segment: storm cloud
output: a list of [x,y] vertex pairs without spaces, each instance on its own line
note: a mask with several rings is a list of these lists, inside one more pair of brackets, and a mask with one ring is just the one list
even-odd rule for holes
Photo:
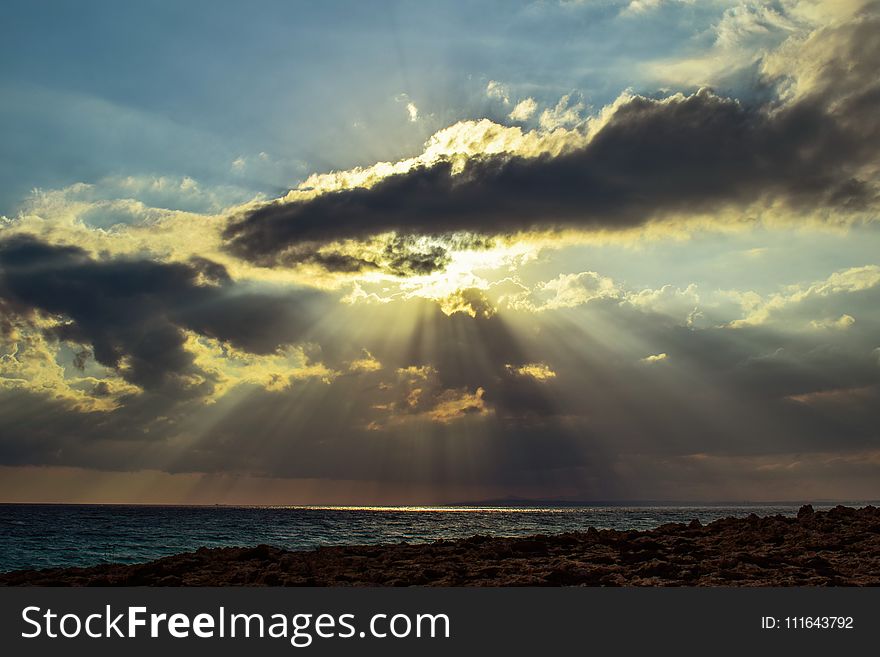
[[265,354],[296,340],[310,324],[313,313],[309,305],[319,294],[290,292],[276,295],[238,289],[223,266],[199,257],[184,263],[162,263],[144,259],[116,258],[96,260],[80,247],[48,244],[32,236],[20,235],[0,241],[0,302],[7,317],[14,315],[34,320],[43,318],[42,329],[47,335],[63,341],[90,346],[96,361],[119,372],[125,380],[144,389],[157,389],[180,380],[181,376],[197,373],[193,355],[185,348],[186,330],[221,341],[251,353]]
[[526,157],[501,154],[469,157],[459,173],[451,161],[443,160],[388,177],[371,187],[328,192],[310,200],[272,203],[231,221],[225,232],[229,251],[263,266],[298,263],[297,248],[344,239],[360,239],[383,233],[434,235],[467,232],[487,235],[510,234],[533,229],[625,229],[668,218],[719,212],[727,207],[745,208],[758,201],[801,211],[827,207],[843,213],[873,207],[879,194],[870,168],[879,164],[880,120],[876,111],[880,93],[876,70],[880,63],[880,17],[875,5],[849,24],[817,32],[785,56],[806,59],[808,71],[791,76],[776,76],[770,64],[763,83],[778,89],[773,101],[749,104],[705,90],[658,99],[637,96],[622,102],[586,146],[563,154]]

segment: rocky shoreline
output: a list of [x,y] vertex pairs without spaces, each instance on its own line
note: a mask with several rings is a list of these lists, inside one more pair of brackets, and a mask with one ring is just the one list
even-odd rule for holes
[[522,538],[494,538],[482,536],[423,544],[324,547],[312,551],[294,552],[264,545],[248,548],[204,548],[142,564],[16,571],[0,574],[0,586],[562,586],[880,586],[880,509],[870,506],[858,509],[840,506],[820,513],[805,505],[795,518],[785,516],[724,518],[704,526],[694,519],[690,524],[670,523],[648,531],[598,530]]

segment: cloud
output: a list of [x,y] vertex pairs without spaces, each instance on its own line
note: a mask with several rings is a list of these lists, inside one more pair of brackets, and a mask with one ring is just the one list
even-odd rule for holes
[[504,296],[504,300],[509,308],[538,312],[579,306],[594,300],[621,297],[621,291],[611,278],[602,276],[596,272],[588,271],[575,274],[561,274],[554,279],[536,284],[532,290],[525,290]]
[[96,367],[91,360],[91,351],[87,349],[64,352],[56,348],[52,339],[10,310],[4,311],[4,324],[14,329],[0,334],[0,389],[27,391],[37,395],[51,391],[55,398],[69,404],[71,408],[84,412],[113,410],[140,391],[137,387],[127,383],[108,368]]
[[484,388],[477,388],[473,394],[466,391],[459,391],[447,390],[438,398],[436,405],[426,414],[432,421],[446,424],[463,417],[474,415],[486,415],[490,413],[483,399]]
[[519,102],[512,110],[507,117],[512,121],[521,122],[526,121],[533,116],[537,109],[537,103],[534,99],[530,97]]
[[495,309],[483,291],[476,288],[463,288],[440,300],[440,308],[447,315],[451,315],[455,313],[462,313],[474,318],[489,318],[495,314]]
[[415,103],[412,101],[407,93],[399,93],[394,98],[395,102],[404,104],[409,122],[416,122],[419,118],[419,110]]
[[365,373],[378,371],[382,369],[382,365],[367,349],[363,349],[362,352],[361,357],[353,360],[348,363],[348,367],[349,371],[361,373]]
[[647,63],[646,70],[653,78],[665,84],[696,86],[748,87],[760,73],[767,74],[769,66],[782,55],[786,75],[798,68],[809,58],[809,50],[804,47],[807,40],[822,33],[826,26],[835,32],[844,22],[857,22],[859,13],[876,13],[877,3],[863,0],[781,0],[777,2],[738,2],[724,10],[720,18],[704,36],[713,40],[708,49],[680,57],[667,58]]
[[693,4],[695,0],[631,0],[620,12],[620,16],[637,16],[647,14],[657,10],[665,5],[672,5]]
[[450,251],[453,247],[466,248],[471,245],[475,248],[484,248],[486,241],[473,236],[451,237],[447,239],[433,239],[409,235],[398,235],[389,234],[361,242],[348,241],[328,244],[314,243],[302,244],[285,252],[285,261],[299,265],[313,265],[327,272],[348,274],[375,271],[403,277],[425,275],[444,269],[451,259]]
[[828,21],[809,21],[797,11],[798,3],[785,0],[781,2],[739,2],[724,10],[720,18],[703,37],[713,39],[708,49],[680,57],[667,58],[647,63],[646,68],[649,74],[657,80],[678,85],[698,86],[736,83],[737,77],[749,78],[764,56],[791,35],[801,34]]
[[257,386],[265,391],[276,392],[287,391],[297,382],[312,379],[328,383],[339,374],[320,363],[313,363],[302,346],[283,346],[268,354],[256,354],[237,349],[226,343],[187,331],[186,350],[194,355],[194,365],[207,375],[213,383],[212,394],[208,401],[214,403],[235,388],[242,385]]
[[20,214],[53,214],[77,212],[80,218],[86,225],[102,228],[109,228],[118,224],[128,224],[145,217],[155,221],[172,214],[172,210],[192,212],[216,212],[255,198],[255,193],[234,185],[206,185],[188,176],[177,177],[165,176],[108,176],[90,184],[79,182],[57,190],[34,189],[20,208]]
[[[486,119],[474,120],[464,120],[437,131],[425,142],[423,152],[417,156],[392,162],[378,162],[370,166],[354,168],[347,170],[313,174],[278,201],[288,203],[306,202],[326,193],[345,191],[354,188],[370,188],[389,177],[406,173],[418,167],[429,167],[440,162],[451,162],[455,171],[460,171],[467,159],[480,156],[505,154],[526,157],[538,157],[542,155],[555,155],[572,150],[586,143],[588,135],[581,131],[560,129],[550,133],[539,131],[524,131],[519,127],[502,125]],[[601,124],[606,117],[601,116],[592,120],[592,124]]]
[[465,418],[472,417],[490,416],[493,412],[484,399],[485,389],[479,385],[471,391],[465,386],[458,388],[445,388],[437,370],[432,366],[411,366],[399,368],[397,374],[397,381],[384,386],[391,396],[390,401],[372,405],[372,418],[366,426],[369,431],[378,431],[407,424],[423,422],[446,425]]
[[[625,293],[535,315],[512,309],[476,321],[461,311],[447,316],[434,303],[421,303],[409,315],[396,303],[371,305],[367,321],[361,308],[343,305],[324,320],[320,346],[290,347],[264,355],[251,354],[186,329],[186,350],[195,356],[195,366],[227,393],[212,403],[142,393],[99,415],[42,391],[0,386],[0,412],[6,421],[0,436],[0,464],[36,463],[125,470],[132,463],[169,472],[219,472],[332,480],[433,483],[449,487],[472,479],[513,491],[529,482],[539,491],[557,491],[564,481],[575,496],[631,498],[662,489],[672,499],[676,476],[720,492],[707,482],[709,469],[688,455],[703,454],[707,463],[727,463],[729,477],[749,477],[746,463],[779,464],[796,452],[805,460],[829,450],[842,456],[875,448],[880,371],[876,349],[878,315],[865,297],[856,325],[845,331],[790,330],[787,322],[737,328],[686,328],[647,307],[625,303]],[[380,362],[383,368],[349,373],[349,365],[361,359]],[[640,359],[665,353],[671,358],[649,366]],[[814,298],[833,307],[844,293]],[[320,354],[327,367],[310,366],[305,357]],[[831,488],[846,469],[823,475]],[[335,327],[358,326],[357,340]],[[743,486],[746,498],[764,488]],[[819,317],[838,317],[842,312],[825,310]],[[404,343],[391,338],[389,333],[399,331]]]
[[[880,265],[867,265],[860,267],[854,267],[832,273],[825,279],[805,285],[793,285],[782,292],[770,295],[765,298],[749,299],[747,303],[748,312],[745,316],[730,323],[731,327],[783,324],[792,327],[807,325],[813,328],[848,328],[855,323],[855,319],[844,310],[848,309],[870,307],[870,303],[866,303],[865,295],[876,296],[880,289]],[[840,311],[836,319],[828,320],[827,312]]]
[[546,381],[556,377],[556,373],[547,365],[543,363],[529,363],[519,366],[515,366],[511,364],[504,365],[507,371],[518,376],[525,377],[530,377],[539,381]]
[[494,235],[541,229],[571,228],[594,231],[622,230],[685,217],[727,217],[725,210],[805,215],[813,217],[826,211],[834,221],[875,207],[878,194],[874,169],[879,166],[880,120],[875,110],[880,87],[875,71],[880,58],[880,45],[874,37],[880,27],[880,17],[872,13],[853,23],[823,30],[822,39],[801,44],[807,63],[816,55],[823,63],[822,69],[802,68],[790,57],[785,80],[769,67],[787,99],[754,106],[704,90],[688,95],[678,94],[665,98],[627,97],[616,103],[585,145],[554,155],[526,157],[504,153],[422,163],[381,179],[368,188],[341,189],[301,201],[272,203],[231,221],[226,230],[227,248],[239,257],[269,265],[284,262],[284,253],[300,244],[348,238],[359,239],[382,233],[437,235],[456,231]]
[[506,104],[510,103],[509,93],[505,85],[494,80],[490,80],[487,85],[486,90],[486,96],[491,99],[498,100]]
[[810,325],[817,329],[826,329],[845,330],[854,325],[856,320],[852,315],[844,314],[835,319],[811,320]]
[[640,362],[649,365],[662,362],[668,360],[668,356],[664,351],[663,353],[653,354],[640,359]]
[[540,116],[539,120],[539,124],[542,130],[551,131],[561,128],[577,126],[585,121],[583,114],[586,108],[582,102],[572,100],[571,94],[567,94],[560,99],[556,106],[544,110]]
[[274,295],[242,290],[235,287],[224,267],[203,258],[193,258],[186,263],[166,263],[124,258],[95,261],[86,251],[72,246],[54,246],[22,234],[0,241],[0,296],[6,309],[50,338],[72,344],[87,345],[98,364],[116,371],[123,380],[146,390],[169,389],[192,392],[210,390],[212,384],[195,362],[195,355],[186,349],[187,330],[255,354],[268,354],[295,341],[310,323],[312,314],[306,298],[293,293]]
[[657,289],[644,289],[637,292],[631,292],[626,295],[627,302],[639,307],[674,317],[683,325],[692,326],[700,316],[701,300],[696,284],[692,284],[683,289],[670,285],[665,285]]
[[747,3],[737,5],[726,10],[714,28],[715,34],[715,45],[722,48],[732,48],[752,43],[756,40],[775,32],[786,33],[793,33],[803,28],[803,24],[787,12],[785,8],[768,4]]
[[621,15],[637,14],[644,13],[657,8],[663,3],[663,0],[631,0],[627,6],[621,11]]

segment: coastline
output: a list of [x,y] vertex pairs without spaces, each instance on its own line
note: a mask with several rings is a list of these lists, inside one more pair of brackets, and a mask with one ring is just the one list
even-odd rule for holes
[[796,517],[776,516],[719,519],[706,525],[671,523],[646,531],[595,530],[516,538],[476,536],[465,539],[436,541],[432,543],[340,546],[298,552],[267,546],[201,549],[140,564],[106,564],[97,566],[14,571],[0,574],[0,586],[578,586],[880,586],[880,509],[870,505],[859,509],[841,506],[818,512],[804,505]]

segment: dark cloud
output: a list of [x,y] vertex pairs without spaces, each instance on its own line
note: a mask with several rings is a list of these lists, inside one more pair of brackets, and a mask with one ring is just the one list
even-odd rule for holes
[[[343,373],[329,381],[312,379],[275,392],[243,384],[211,405],[145,393],[110,412],[79,412],[44,393],[0,389],[0,414],[5,422],[0,441],[0,463],[72,465],[110,469],[155,468],[173,472],[251,473],[270,476],[403,482],[456,486],[475,482],[501,487],[533,486],[550,494],[563,488],[593,499],[646,497],[651,490],[664,490],[666,499],[674,498],[678,480],[703,484],[703,496],[724,495],[723,484],[760,466],[788,463],[792,454],[805,463],[836,453],[821,481],[839,483],[847,477],[849,455],[876,450],[880,407],[880,369],[875,351],[877,318],[858,319],[874,329],[854,337],[850,332],[792,332],[773,327],[691,330],[666,317],[608,299],[560,311],[537,332],[533,315],[514,311],[488,316],[446,315],[428,301],[418,310],[405,347],[387,337],[388,327],[401,316],[393,303],[373,308],[371,322],[363,322],[352,354],[344,352],[353,342],[350,334],[321,336],[327,351],[349,359],[365,348],[383,365],[379,370]],[[447,423],[431,421],[430,412],[444,402],[481,390],[487,413],[466,413]],[[556,376],[542,381],[516,371],[527,363],[544,363]],[[336,321],[351,325],[363,317],[364,307],[342,307]],[[662,367],[640,363],[645,354],[667,352]],[[174,448],[174,436],[192,436],[185,449]],[[724,481],[713,482],[710,465],[726,473]],[[759,498],[762,484],[754,481],[748,491]]]
[[411,236],[396,236],[387,243],[384,254],[387,259],[387,268],[390,272],[401,276],[426,275],[445,268],[450,259],[447,249],[439,245],[433,245],[419,246]]
[[329,272],[354,273],[379,269],[378,265],[372,260],[366,258],[356,257],[348,254],[322,248],[321,244],[312,243],[300,245],[286,253],[287,260],[292,263],[316,265]]
[[459,231],[500,235],[538,227],[626,228],[670,215],[716,211],[729,204],[744,206],[762,198],[780,200],[795,208],[865,209],[878,198],[874,182],[859,177],[862,166],[876,161],[880,139],[880,82],[875,74],[880,61],[880,18],[873,14],[845,27],[825,31],[816,37],[827,51],[811,54],[821,46],[807,44],[811,56],[828,58],[813,89],[794,102],[750,105],[703,90],[692,95],[661,100],[637,97],[623,104],[586,147],[564,155],[529,158],[494,155],[471,158],[458,175],[446,160],[389,177],[369,189],[352,189],[324,194],[306,202],[272,203],[230,223],[225,233],[230,252],[267,266],[288,263],[298,244],[364,237],[384,232],[436,235]]
[[[97,362],[117,369],[127,381],[149,390],[180,382],[180,377],[199,373],[192,354],[185,349],[185,329],[226,342],[246,351],[263,354],[295,341],[312,322],[314,293],[268,294],[242,290],[233,284],[224,267],[201,257],[185,263],[159,263],[154,261],[123,258],[96,260],[79,247],[49,245],[31,236],[17,236],[0,241],[0,301],[8,313],[24,317],[51,316],[60,320],[45,331],[52,337],[73,343],[89,345]],[[83,364],[86,357],[77,355],[76,362]]]
[[344,273],[355,273],[373,271],[380,271],[404,277],[430,274],[445,268],[451,260],[450,249],[463,248],[475,250],[485,249],[492,244],[491,240],[469,236],[446,236],[441,243],[424,243],[412,235],[397,235],[369,248],[361,247],[357,255],[317,241],[299,243],[287,249],[273,261],[260,261],[260,264],[315,265],[329,272]]

